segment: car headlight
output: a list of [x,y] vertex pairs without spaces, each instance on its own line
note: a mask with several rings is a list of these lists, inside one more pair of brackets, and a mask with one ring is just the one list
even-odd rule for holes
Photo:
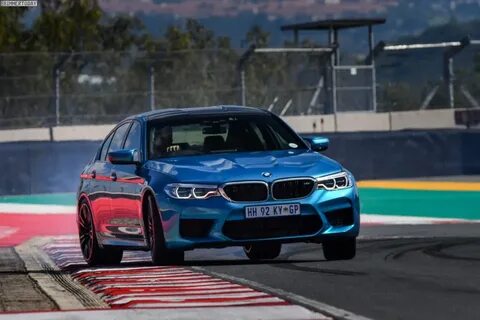
[[342,172],[336,174],[320,177],[317,178],[317,184],[319,189],[331,190],[335,190],[348,188],[352,186],[352,180],[347,172]]
[[219,196],[220,194],[217,186],[209,185],[185,184],[168,184],[164,189],[167,195],[173,198],[178,199],[206,199],[215,196]]

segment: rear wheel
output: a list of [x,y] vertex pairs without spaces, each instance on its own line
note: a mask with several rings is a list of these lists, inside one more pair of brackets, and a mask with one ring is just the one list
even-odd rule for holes
[[111,247],[107,248],[99,248],[98,242],[93,221],[93,216],[87,201],[81,201],[78,216],[78,225],[80,245],[83,257],[89,266],[104,265],[113,265],[118,264],[121,262],[123,254],[123,250]]
[[148,239],[151,252],[152,263],[155,265],[180,264],[184,263],[184,251],[176,250],[171,250],[166,248],[164,235],[159,213],[157,209],[156,205],[152,196],[148,196],[146,206],[146,221],[147,240]]
[[324,256],[326,260],[349,260],[354,258],[356,254],[356,238],[340,238],[327,240],[322,243]]
[[244,251],[246,255],[250,260],[255,260],[274,259],[278,257],[281,251],[281,243],[259,243],[257,244],[250,244],[244,246]]

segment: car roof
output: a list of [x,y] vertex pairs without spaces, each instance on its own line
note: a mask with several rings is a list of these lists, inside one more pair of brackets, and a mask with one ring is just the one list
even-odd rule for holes
[[172,108],[160,109],[139,114],[131,116],[124,120],[130,120],[134,119],[146,121],[155,119],[159,119],[173,116],[190,115],[223,115],[235,113],[236,114],[253,114],[262,115],[268,114],[268,111],[261,109],[257,108],[240,106],[232,105],[223,105],[219,106],[201,107],[177,108]]

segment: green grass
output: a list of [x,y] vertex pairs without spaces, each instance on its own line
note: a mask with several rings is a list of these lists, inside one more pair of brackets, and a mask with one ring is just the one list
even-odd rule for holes
[[[374,188],[360,188],[361,212],[372,214],[414,216],[445,218],[450,218],[471,219],[480,220],[480,192],[468,191],[469,192],[457,191],[435,191],[413,190],[382,189]],[[0,202],[40,204],[75,205],[75,193],[59,193],[57,194],[49,194],[18,196],[8,196],[0,197]]]

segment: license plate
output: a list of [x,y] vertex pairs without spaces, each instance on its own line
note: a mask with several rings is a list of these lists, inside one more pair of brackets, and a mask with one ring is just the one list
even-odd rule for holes
[[300,215],[300,204],[288,204],[284,205],[277,205],[257,206],[245,207],[245,215],[247,219],[254,218],[262,218],[284,216],[289,216]]

